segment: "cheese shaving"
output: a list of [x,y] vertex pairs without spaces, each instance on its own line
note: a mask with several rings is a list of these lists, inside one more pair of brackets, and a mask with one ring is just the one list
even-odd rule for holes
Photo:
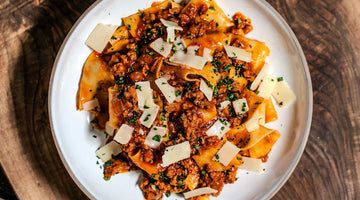
[[286,82],[282,80],[283,81],[277,81],[275,86],[272,92],[272,95],[279,105],[283,107],[284,106],[286,106],[290,104],[296,100],[296,96],[292,90]]
[[149,81],[145,81],[143,82],[137,82],[136,81],[135,86],[138,102],[138,106],[140,110],[144,110],[145,108],[143,107],[151,107],[154,105],[152,93],[153,91],[150,86],[150,82]]
[[115,129],[115,128],[109,125],[109,122],[106,122],[105,127],[105,132],[109,135],[113,136]]
[[163,127],[153,126],[149,133],[148,134],[145,140],[144,144],[152,148],[158,148],[161,143],[163,139],[163,138],[166,134],[167,129]]
[[276,78],[269,74],[266,74],[261,83],[258,89],[258,96],[264,98],[264,99],[268,99],[270,97],[273,90],[276,84]]
[[231,58],[233,58],[246,62],[251,62],[252,60],[252,54],[243,49],[237,47],[225,45],[224,47],[228,56]]
[[220,102],[220,107],[218,108],[222,109],[226,108],[231,102],[226,100],[224,101],[221,103]]
[[168,57],[170,53],[172,48],[172,44],[170,44],[166,41],[162,41],[164,40],[161,38],[156,39],[158,40],[153,41],[150,45],[151,49],[152,48],[158,53],[164,57]]
[[206,132],[206,134],[209,136],[215,136],[215,135],[219,137],[220,138],[227,132],[230,130],[230,123],[228,122],[224,119],[218,119]]
[[181,64],[191,67],[195,69],[202,70],[208,59],[200,56],[185,54],[184,51],[176,51],[172,57],[171,56],[170,61],[174,63]]
[[191,150],[189,141],[187,141],[182,143],[167,147],[162,157],[162,166],[165,167],[182,160],[189,158]]
[[150,107],[144,110],[144,111],[140,118],[140,123],[145,126],[145,127],[150,128],[155,120],[158,114],[159,110],[160,107],[157,105],[155,104]]
[[119,129],[114,137],[114,140],[120,143],[121,144],[127,144],[130,140],[132,136],[132,134],[134,130],[134,128],[126,124],[122,124],[122,125]]
[[119,144],[114,141],[112,141],[98,149],[95,153],[97,157],[99,157],[104,163],[111,159],[113,154],[113,156],[115,156],[122,152],[122,150]]
[[209,87],[205,81],[201,79],[200,84],[200,92],[201,90],[209,101],[211,101],[212,100],[213,92],[212,88]]
[[218,191],[209,187],[202,187],[204,188],[199,188],[194,190],[183,193],[185,199],[187,199],[198,196],[208,194],[217,193]]
[[96,111],[100,111],[100,109],[99,102],[97,98],[94,99],[89,101],[88,101],[83,104],[83,109],[86,111],[90,111],[94,110]]
[[177,94],[176,91],[175,87],[171,86],[168,82],[169,78],[167,77],[162,77],[156,80],[155,79],[155,83],[163,94],[166,99],[169,103],[170,104],[174,102],[175,100],[179,101],[181,98],[181,94]]
[[117,27],[117,26],[110,25],[106,25],[99,23],[94,29],[91,33],[87,39],[85,43],[92,49],[99,53],[101,53],[104,49],[108,43],[111,37],[115,31]]
[[231,161],[237,154],[240,150],[238,147],[231,143],[227,141],[226,142],[222,147],[217,153],[213,159],[214,160],[219,162],[225,166],[228,166]]
[[250,87],[250,90],[254,91],[255,90],[256,90],[263,79],[269,70],[270,68],[268,64],[269,63],[265,63],[265,64],[261,70],[252,83]]
[[161,23],[166,27],[171,27],[175,30],[179,30],[181,31],[184,29],[175,22],[163,19],[160,19]]
[[232,102],[234,109],[237,115],[240,115],[246,113],[249,109],[246,98],[242,98]]
[[252,158],[246,157],[242,157],[243,163],[243,164],[239,166],[239,169],[246,170],[246,171],[263,172],[264,169],[262,163],[261,159]]

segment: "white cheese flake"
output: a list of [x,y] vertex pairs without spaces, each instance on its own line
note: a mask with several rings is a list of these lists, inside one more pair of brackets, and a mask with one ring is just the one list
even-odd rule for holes
[[246,128],[248,132],[251,132],[255,130],[259,129],[259,121],[258,116],[254,116],[256,117],[253,117],[244,123]]
[[155,79],[155,83],[158,87],[166,99],[169,103],[170,104],[174,102],[175,101],[179,101],[181,98],[181,94],[178,94],[176,91],[175,87],[171,86],[168,82],[169,78],[167,77],[162,77],[156,80]]
[[181,37],[181,36],[177,37],[176,36],[174,43],[176,49],[175,49],[176,51],[181,50],[181,51],[185,49],[185,46],[183,41],[184,41]]
[[108,135],[113,136],[115,129],[115,128],[110,125],[109,126],[109,122],[106,122],[105,127],[105,131]]
[[188,46],[187,49],[187,54],[192,55],[198,55],[198,52],[200,47],[195,45],[196,46]]
[[236,47],[232,46],[224,45],[225,50],[227,54],[230,58],[234,58],[245,62],[251,62],[252,60],[252,54],[244,49],[243,49]]
[[168,57],[170,53],[172,48],[172,44],[168,43],[170,42],[165,41],[164,42],[162,38],[158,38],[157,40],[153,41],[150,45],[151,48],[155,50],[155,51],[161,55],[166,58],[167,57]]
[[231,161],[237,154],[240,150],[238,147],[231,143],[227,141],[226,142],[222,147],[217,153],[213,159],[214,160],[219,162],[225,166],[228,166]]
[[163,19],[160,19],[161,23],[166,27],[171,27],[175,30],[179,30],[181,31],[184,29],[175,22]]
[[83,109],[86,111],[90,111],[94,110],[96,111],[100,111],[100,107],[99,102],[97,98],[93,98],[95,99],[88,101],[83,104]]
[[264,170],[263,165],[261,159],[252,158],[248,157],[242,157],[243,164],[239,166],[239,169],[246,170],[246,171],[263,172]]
[[171,62],[184,65],[191,67],[195,69],[202,70],[208,59],[200,56],[185,54],[184,51],[177,50],[174,54],[170,59]]
[[145,127],[150,128],[155,120],[158,114],[159,110],[160,107],[157,105],[155,104],[153,105],[147,109],[146,108],[140,118],[140,123],[145,126]]
[[270,97],[273,90],[275,86],[277,81],[275,77],[269,74],[266,74],[261,83],[258,89],[258,96],[264,98],[264,99],[268,99]]
[[97,157],[99,157],[104,163],[111,159],[113,154],[113,156],[115,156],[122,152],[122,150],[119,144],[114,141],[112,141],[98,149],[95,153]]
[[120,143],[121,144],[127,144],[130,140],[132,136],[132,134],[134,130],[134,128],[126,124],[122,124],[120,128],[118,130],[115,136],[114,135],[114,140]]
[[212,61],[213,59],[213,57],[211,55],[211,49],[209,49],[205,47],[203,50],[203,57],[207,59],[208,61]]
[[111,38],[117,27],[117,26],[110,25],[106,25],[99,23],[94,29],[91,33],[87,39],[85,43],[92,49],[99,53],[103,53],[102,52],[108,43]]
[[173,27],[168,27],[166,28],[167,34],[167,42],[171,43],[169,42],[174,42],[175,40],[175,31]]
[[237,115],[241,115],[247,112],[249,109],[246,98],[242,98],[232,102],[234,109]]
[[266,64],[265,62],[265,64],[261,70],[252,83],[250,87],[250,90],[254,91],[255,90],[256,90],[263,79],[267,73],[269,71],[270,67],[267,62]]
[[204,187],[202,188],[198,188],[194,190],[183,193],[185,199],[187,199],[198,196],[208,194],[217,193],[218,191],[209,187]]
[[218,119],[206,132],[206,134],[209,136],[218,136],[220,138],[227,132],[230,130],[230,123],[224,119]]
[[283,107],[284,106],[286,106],[290,104],[296,100],[296,96],[292,90],[289,86],[285,81],[281,79],[281,81],[276,81],[276,84],[272,92],[272,95],[279,105]]
[[163,139],[163,138],[166,134],[167,129],[165,127],[153,126],[147,136],[145,140],[144,144],[150,147],[155,149],[158,148],[161,143]]
[[201,79],[200,84],[200,92],[201,90],[209,101],[211,101],[212,100],[213,92],[212,88],[209,87],[205,81]]
[[141,82],[136,82],[135,84],[135,88],[137,96],[138,102],[138,106],[140,110],[146,110],[144,109],[152,106],[155,105],[153,101],[153,94],[152,96],[153,91],[150,86],[150,82],[148,81],[145,81]]
[[167,147],[166,148],[164,153],[162,157],[162,166],[165,167],[166,167],[172,164],[185,159],[190,158],[190,154],[191,150],[190,146],[189,141],[187,141],[182,143]]
[[231,102],[226,100],[220,103],[220,107],[218,108],[222,109],[225,109]]

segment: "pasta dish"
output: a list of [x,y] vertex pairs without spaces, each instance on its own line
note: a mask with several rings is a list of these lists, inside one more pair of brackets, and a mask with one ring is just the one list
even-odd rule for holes
[[264,42],[246,37],[253,29],[252,20],[237,11],[230,19],[213,0],[192,0],[187,3],[178,3],[168,0],[154,3],[150,7],[122,19],[122,26],[98,24],[87,38],[86,43],[93,51],[88,57],[84,65],[79,87],[77,106],[79,110],[90,111],[93,115],[90,125],[107,134],[106,143],[95,151],[96,156],[104,162],[104,179],[109,180],[113,175],[134,170],[141,170],[143,174],[140,186],[145,198],[149,200],[157,200],[175,193],[182,194],[186,199],[203,200],[219,195],[226,183],[235,183],[238,169],[262,173],[265,169],[262,164],[267,161],[270,151],[280,136],[280,132],[265,127],[266,123],[272,122],[278,119],[275,102],[281,107],[291,104],[296,98],[293,92],[282,77],[275,77],[269,73],[270,65],[265,61],[271,52]]

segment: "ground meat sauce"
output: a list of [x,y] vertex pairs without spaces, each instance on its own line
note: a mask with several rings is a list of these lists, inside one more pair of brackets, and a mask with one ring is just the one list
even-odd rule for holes
[[[235,70],[235,76],[245,78],[249,81],[253,81],[255,75],[252,64],[229,57],[223,49],[216,49],[213,53],[213,59],[211,63],[215,72],[221,77],[219,82],[211,86],[215,92],[212,101],[208,101],[204,94],[200,89],[200,81],[189,82],[178,77],[176,71],[169,67],[165,59],[148,46],[149,44],[158,38],[167,38],[166,27],[161,23],[160,19],[170,20],[180,25],[184,31],[176,31],[176,36],[181,36],[188,39],[199,38],[207,34],[216,33],[218,24],[213,21],[207,21],[200,16],[213,8],[200,1],[199,3],[191,3],[185,7],[168,6],[154,13],[139,11],[139,15],[141,20],[136,31],[137,38],[130,38],[124,50],[103,55],[104,60],[108,63],[115,78],[116,83],[114,88],[115,92],[111,102],[113,115],[119,120],[119,125],[127,124],[135,128],[130,140],[126,145],[121,145],[123,152],[106,163],[104,173],[105,179],[109,179],[112,175],[140,168],[132,162],[133,157],[138,157],[138,162],[146,163],[150,166],[156,166],[160,163],[166,147],[188,141],[191,146],[191,155],[198,155],[201,148],[213,148],[224,143],[223,139],[216,136],[207,136],[206,131],[219,119],[226,119],[233,127],[238,126],[245,122],[248,117],[246,113],[238,116],[230,105],[227,109],[219,109],[219,104],[225,100],[232,101],[246,97],[241,91],[244,87],[229,77],[231,68]],[[180,193],[202,187],[210,187],[217,190],[216,196],[220,193],[225,183],[234,183],[236,179],[236,173],[237,167],[229,167],[224,171],[216,171],[208,165],[199,167],[192,157],[164,167],[158,167],[158,174],[144,172],[141,184],[145,199],[152,200],[157,200],[172,193]],[[168,83],[176,89],[182,97],[180,101],[169,104],[161,92],[154,86],[153,96],[154,102],[160,106],[160,115],[152,125],[165,126],[168,131],[167,139],[156,150],[144,144],[145,139],[150,129],[142,126],[139,119],[143,112],[138,108],[135,82],[148,80],[153,81],[160,76],[170,77]],[[236,13],[232,19],[231,34],[244,35],[252,30],[251,20],[240,13]],[[245,39],[235,38],[229,45],[242,48],[248,48],[249,44]],[[235,142],[238,147],[244,147],[248,140],[248,136]],[[211,120],[204,120],[205,113],[217,113]],[[249,151],[241,151],[242,155],[249,156]],[[159,71],[157,63],[164,63]]]

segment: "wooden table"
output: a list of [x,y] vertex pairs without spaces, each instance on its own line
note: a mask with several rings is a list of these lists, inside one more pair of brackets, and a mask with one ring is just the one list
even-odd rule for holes
[[[311,131],[308,143],[300,162],[291,177],[280,191],[276,194],[275,199],[360,199],[360,68],[360,0],[339,0],[268,0],[292,27],[302,46],[309,64],[314,89],[314,111]],[[79,16],[92,4],[94,0],[0,0],[0,111],[1,115],[0,122],[0,162],[19,199],[87,199],[74,183],[66,171],[58,156],[50,130],[47,106],[48,84],[53,63],[57,52],[64,38]]]

